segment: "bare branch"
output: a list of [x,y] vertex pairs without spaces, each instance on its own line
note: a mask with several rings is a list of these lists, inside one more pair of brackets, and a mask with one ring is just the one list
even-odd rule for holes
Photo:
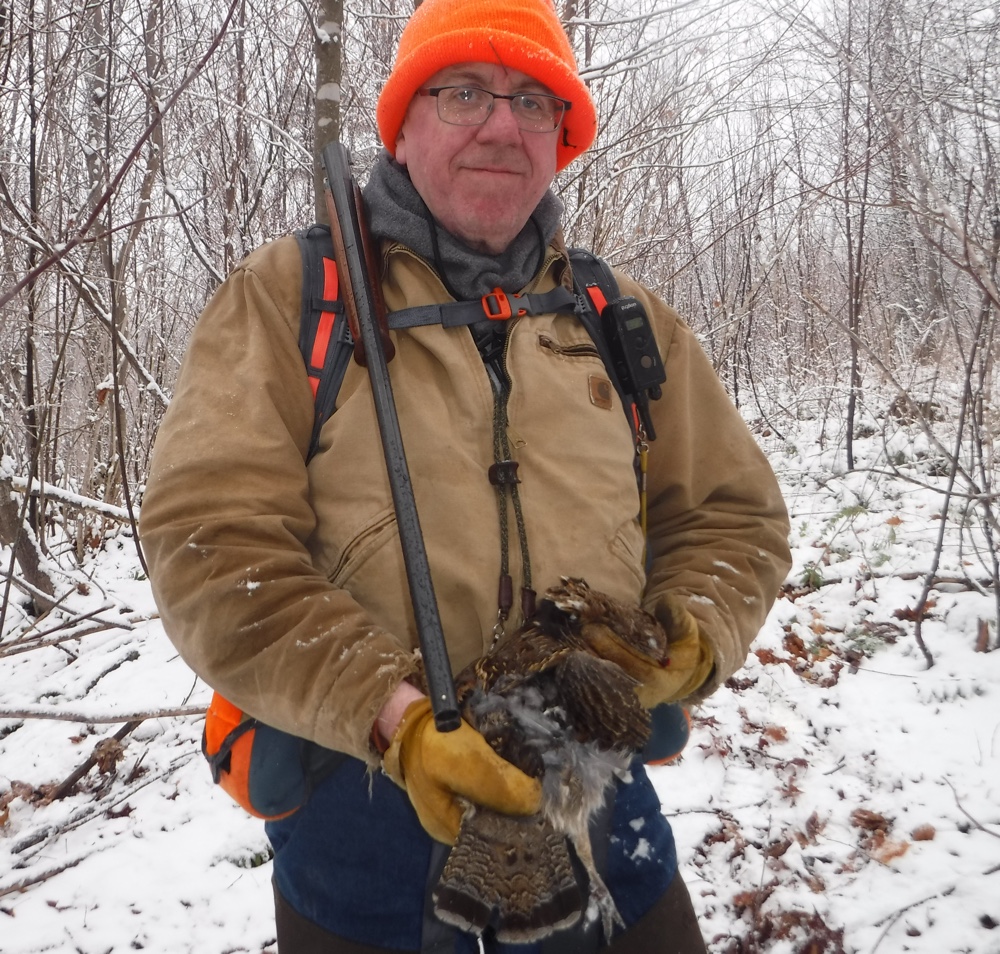
[[0,706],[0,719],[13,720],[33,719],[55,721],[62,721],[86,724],[110,724],[124,722],[139,722],[152,719],[169,718],[184,718],[202,716],[207,712],[207,707],[185,706],[124,713],[95,712],[58,710],[45,706],[26,706],[17,708]]

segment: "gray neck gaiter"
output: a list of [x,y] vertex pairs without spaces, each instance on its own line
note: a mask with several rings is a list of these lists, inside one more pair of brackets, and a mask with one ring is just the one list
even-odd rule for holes
[[373,238],[400,242],[434,265],[452,295],[459,300],[475,300],[499,286],[509,293],[520,292],[534,277],[541,266],[547,247],[558,229],[563,209],[561,201],[549,190],[542,198],[528,222],[503,253],[496,256],[474,250],[437,224],[404,169],[383,150],[373,168],[363,192]]

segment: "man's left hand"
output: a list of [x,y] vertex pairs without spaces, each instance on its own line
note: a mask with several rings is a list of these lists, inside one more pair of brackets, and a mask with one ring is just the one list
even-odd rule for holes
[[667,634],[667,666],[650,666],[637,675],[641,682],[636,693],[642,705],[650,709],[660,704],[680,701],[694,694],[710,676],[714,661],[712,651],[700,630],[698,623],[678,596],[668,593],[660,597],[651,611]]

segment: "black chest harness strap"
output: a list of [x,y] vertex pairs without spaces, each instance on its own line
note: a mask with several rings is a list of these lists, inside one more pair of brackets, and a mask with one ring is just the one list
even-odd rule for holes
[[389,329],[396,330],[438,324],[448,328],[475,324],[485,319],[504,321],[514,317],[533,316],[556,312],[575,313],[577,309],[577,298],[571,291],[560,286],[548,292],[542,293],[509,294],[498,288],[475,301],[454,301],[442,304],[411,307],[390,313],[387,317]]

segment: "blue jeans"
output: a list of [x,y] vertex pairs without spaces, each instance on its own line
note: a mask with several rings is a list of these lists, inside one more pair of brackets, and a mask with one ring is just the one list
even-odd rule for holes
[[[428,888],[434,843],[420,825],[405,793],[381,773],[370,777],[361,761],[349,758],[318,786],[305,806],[290,817],[265,826],[274,851],[274,880],[279,893],[298,914],[333,934],[372,946],[414,951],[421,948]],[[602,868],[606,883],[627,926],[634,924],[659,900],[673,880],[677,868],[674,838],[641,762],[637,758],[631,767],[631,781],[618,784]],[[538,945],[498,945],[496,950],[516,954],[536,954]],[[479,949],[473,936],[460,936],[454,950],[474,952]],[[603,848],[595,844],[595,853],[599,858]]]

